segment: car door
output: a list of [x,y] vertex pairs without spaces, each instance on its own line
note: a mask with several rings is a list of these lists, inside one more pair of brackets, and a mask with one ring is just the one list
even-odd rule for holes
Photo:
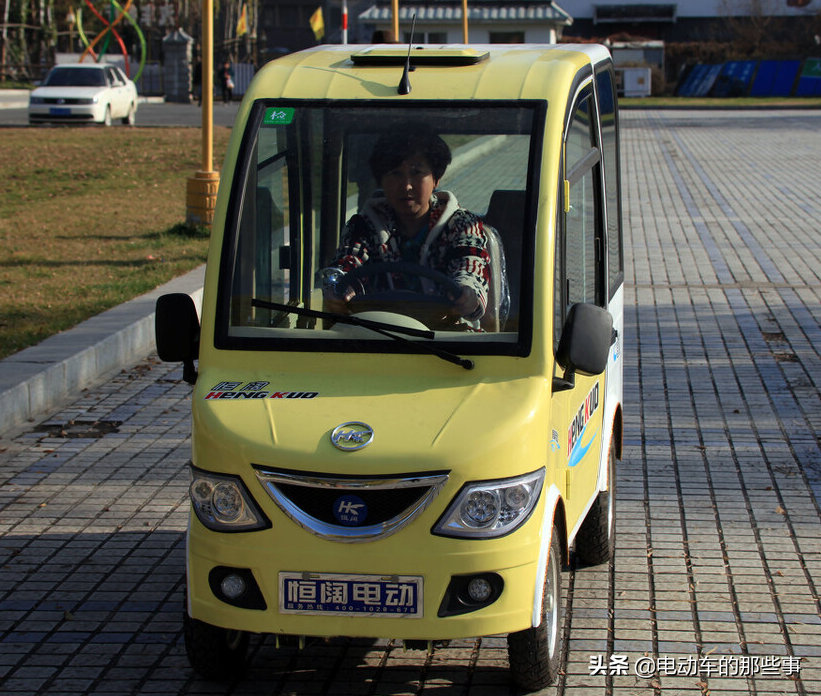
[[[612,61],[606,60],[597,65],[595,71],[595,89],[599,115],[599,128],[602,158],[602,178],[606,224],[605,244],[607,296],[607,308],[613,318],[614,338],[606,370],[606,397],[607,410],[603,413],[606,426],[616,420],[616,411],[623,402],[623,362],[622,355],[624,316],[624,262],[620,183],[619,129],[614,67]],[[616,456],[620,458],[621,444],[617,437],[613,444]],[[605,483],[600,478],[600,487]]]
[[[577,303],[588,303],[606,307],[606,296],[604,242],[605,222],[602,189],[602,162],[596,101],[594,95],[592,70],[581,80],[569,102],[565,125],[556,243],[554,301],[554,351],[558,346],[562,328],[571,306]],[[589,376],[578,373],[568,380],[558,364],[554,373],[553,401],[551,412],[551,454],[558,481],[564,481],[564,496],[569,532],[574,534],[597,492],[602,439],[605,387],[605,374]]]
[[127,113],[127,105],[125,104],[127,96],[124,82],[118,74],[117,70],[112,67],[107,67],[106,72],[109,83],[111,112],[112,118],[122,118]]

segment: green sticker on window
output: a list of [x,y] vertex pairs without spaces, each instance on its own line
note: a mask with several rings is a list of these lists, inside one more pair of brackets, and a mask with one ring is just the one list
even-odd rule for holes
[[267,108],[263,121],[265,125],[287,125],[291,123],[293,119],[295,110],[294,108],[278,107]]

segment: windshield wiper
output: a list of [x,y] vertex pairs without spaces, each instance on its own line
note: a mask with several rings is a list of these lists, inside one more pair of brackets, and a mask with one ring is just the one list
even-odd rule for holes
[[432,340],[436,337],[433,331],[404,327],[382,322],[364,319],[350,315],[314,310],[254,298],[251,302],[252,306],[264,309],[269,309],[311,318],[323,319],[365,328],[404,344],[412,347],[417,351],[427,352],[444,360],[460,366],[468,370],[473,369],[475,365],[474,361],[459,356],[428,344],[412,341],[399,334]]

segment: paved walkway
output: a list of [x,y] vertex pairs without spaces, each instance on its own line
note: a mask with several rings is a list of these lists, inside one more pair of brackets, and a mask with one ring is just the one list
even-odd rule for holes
[[[557,685],[542,693],[580,696],[681,694],[724,695],[821,694],[821,441],[821,293],[820,112],[693,113],[648,111],[623,113],[625,251],[628,265],[625,355],[627,446],[618,474],[618,553],[612,566],[571,568],[563,574],[566,607],[564,670]],[[0,439],[0,694],[316,694],[509,696],[504,639],[461,640],[431,654],[406,652],[393,643],[337,640],[298,650],[275,650],[271,639],[254,641],[248,677],[238,683],[214,685],[198,680],[187,666],[181,639],[190,388],[180,381],[180,370],[149,357],[98,386],[81,393],[58,413],[44,413]]]

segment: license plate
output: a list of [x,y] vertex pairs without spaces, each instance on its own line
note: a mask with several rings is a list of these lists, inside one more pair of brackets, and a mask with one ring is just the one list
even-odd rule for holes
[[49,111],[50,115],[55,116],[71,116],[71,109],[65,108],[52,107]]
[[279,572],[279,611],[286,614],[331,615],[422,618],[423,613],[423,578],[415,576],[390,576],[314,573]]

